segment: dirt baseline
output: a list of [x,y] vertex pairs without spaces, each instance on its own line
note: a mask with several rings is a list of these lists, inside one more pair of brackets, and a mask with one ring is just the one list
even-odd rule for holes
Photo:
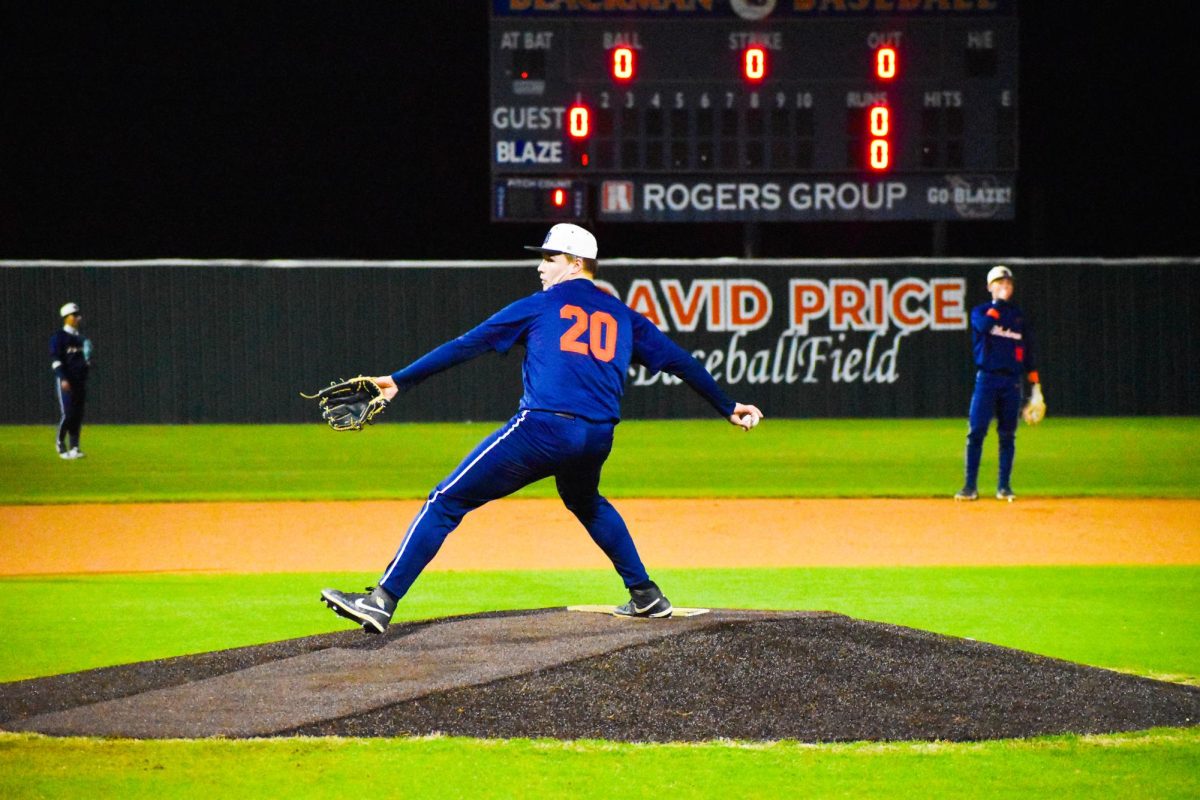
[[394,626],[383,638],[352,631],[249,648],[0,685],[0,728],[52,734],[150,738],[306,735],[387,736],[440,733],[485,737],[601,738],[630,741],[692,741],[719,738],[810,741],[933,739],[960,741],[1060,733],[1099,733],[1196,724],[1200,717],[1200,689],[1125,675],[986,644],[821,612],[716,611],[703,616],[651,621],[549,609],[471,616]]
[[[987,498],[974,503],[904,499],[632,499],[615,501],[633,532],[644,561],[652,568],[831,566],[1102,564],[1200,564],[1200,500],[1022,499],[1010,504]],[[334,571],[374,572],[388,562],[421,501],[139,504],[51,506],[0,506],[0,575],[194,570],[247,572]],[[610,565],[558,500],[508,499],[492,503],[468,515],[431,564],[431,570],[606,569]],[[370,523],[346,525],[352,518]]]

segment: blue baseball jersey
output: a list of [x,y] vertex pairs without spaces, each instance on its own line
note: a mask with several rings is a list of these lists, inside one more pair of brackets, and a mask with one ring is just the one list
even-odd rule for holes
[[60,379],[65,379],[71,382],[81,382],[87,380],[89,369],[87,350],[88,341],[81,336],[61,328],[51,336],[49,346],[54,373]]
[[1016,376],[1028,373],[1031,381],[1037,382],[1032,331],[1030,325],[1019,307],[1006,301],[990,301],[974,307],[971,312],[972,343],[976,366],[983,372]]
[[567,413],[596,422],[617,422],[630,363],[639,363],[654,371],[666,371],[681,378],[724,416],[732,415],[735,403],[724,393],[699,361],[673,342],[642,315],[585,279],[569,280],[512,303],[470,331],[428,353],[392,376],[401,390],[406,390],[429,376],[488,351],[506,353],[515,345],[524,345],[522,409]]

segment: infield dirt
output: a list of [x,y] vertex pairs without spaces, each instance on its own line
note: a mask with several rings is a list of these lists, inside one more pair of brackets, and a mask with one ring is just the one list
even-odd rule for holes
[[[852,566],[1171,564],[1200,564],[1200,500],[1032,499],[1007,503],[988,498],[970,504],[938,499],[763,499],[631,499],[614,501],[627,521],[646,563],[653,568]],[[290,572],[295,571],[377,571],[388,562],[421,501],[135,504],[51,506],[0,506],[0,575],[164,571]],[[492,503],[467,516],[431,564],[430,570],[586,569],[610,566],[578,523],[557,500],[509,499]]]

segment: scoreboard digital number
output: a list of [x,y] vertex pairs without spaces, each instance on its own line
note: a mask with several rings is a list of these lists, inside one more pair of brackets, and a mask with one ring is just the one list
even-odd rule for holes
[[1015,0],[493,0],[490,29],[490,143],[493,221],[601,220],[607,222],[1013,220],[1018,153],[1017,120],[1018,30]]

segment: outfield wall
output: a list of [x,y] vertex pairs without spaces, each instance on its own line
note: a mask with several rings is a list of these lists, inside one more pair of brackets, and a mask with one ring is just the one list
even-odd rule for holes
[[[135,262],[0,262],[0,317],[5,341],[0,353],[0,423],[52,423],[58,416],[47,344],[63,302],[80,302],[96,356],[86,421],[117,423],[299,422],[313,419],[313,408],[297,394],[358,372],[377,374],[394,370],[539,286],[532,261],[475,262],[225,261],[160,260]],[[600,277],[605,285],[702,358],[734,398],[757,404],[773,417],[964,417],[973,380],[967,317],[970,307],[987,299],[984,274],[996,262],[971,259],[774,260],[620,260],[602,261]],[[1200,415],[1200,259],[1068,260],[1008,259],[1016,275],[1016,298],[1036,327],[1037,358],[1051,415]],[[433,378],[411,392],[387,418],[429,421],[507,418],[521,396],[519,349],[506,357],[489,355]],[[630,377],[624,408],[626,418],[695,417],[712,413],[685,387],[638,371]]]

